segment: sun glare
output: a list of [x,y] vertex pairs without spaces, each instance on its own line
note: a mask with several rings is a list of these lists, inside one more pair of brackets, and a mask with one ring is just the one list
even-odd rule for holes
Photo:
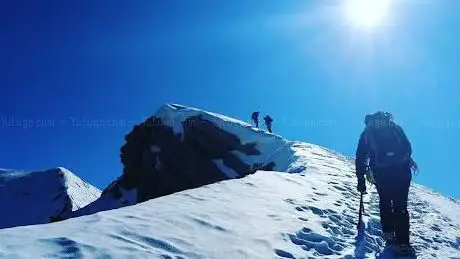
[[354,26],[362,28],[371,28],[379,26],[383,23],[388,14],[389,9],[390,5],[389,0],[347,0],[345,7],[345,15],[347,20]]

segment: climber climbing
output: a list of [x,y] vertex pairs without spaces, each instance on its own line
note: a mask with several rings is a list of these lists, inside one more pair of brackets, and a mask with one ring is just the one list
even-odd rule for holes
[[259,126],[259,112],[257,111],[255,112],[253,112],[251,118],[254,122],[256,127],[258,128]]
[[365,120],[366,127],[361,135],[356,153],[356,173],[358,180],[357,190],[362,193],[366,193],[365,174],[371,169],[379,197],[380,216],[383,234],[388,244],[394,246],[395,250],[398,254],[410,254],[414,252],[409,240],[409,215],[407,207],[409,189],[412,176],[411,169],[417,167],[411,158],[412,149],[410,143],[401,127],[395,123],[391,114],[386,112],[379,112],[365,116]]
[[273,119],[268,115],[267,114],[264,118],[265,124],[267,128],[267,129],[271,134],[272,132],[272,125]]

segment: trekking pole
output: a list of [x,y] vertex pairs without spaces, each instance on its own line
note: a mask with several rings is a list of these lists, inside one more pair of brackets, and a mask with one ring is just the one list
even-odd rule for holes
[[364,209],[363,196],[364,194],[365,193],[361,192],[360,200],[359,217],[357,227],[357,229],[360,229],[361,225],[362,223],[363,225],[362,215],[363,217]]

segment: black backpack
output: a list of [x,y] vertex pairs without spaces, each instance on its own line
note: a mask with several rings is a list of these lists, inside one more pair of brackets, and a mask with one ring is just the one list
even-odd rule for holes
[[270,116],[266,115],[268,116],[264,117],[265,122],[268,124],[272,123],[273,121],[273,120]]
[[370,150],[371,164],[378,167],[386,167],[406,162],[411,160],[410,153],[410,145],[408,140],[401,127],[394,122],[391,114],[384,112],[376,112],[378,113],[366,116],[366,128],[364,133],[365,141]]

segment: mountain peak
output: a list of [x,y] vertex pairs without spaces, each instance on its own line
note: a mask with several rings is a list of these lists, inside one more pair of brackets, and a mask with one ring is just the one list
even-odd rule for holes
[[79,178],[66,168],[58,167],[42,171],[26,171],[4,170],[0,170],[0,207],[3,208],[0,217],[0,228],[4,228],[35,224],[47,223],[63,214],[79,209],[92,202],[98,198],[100,194],[99,190]]

